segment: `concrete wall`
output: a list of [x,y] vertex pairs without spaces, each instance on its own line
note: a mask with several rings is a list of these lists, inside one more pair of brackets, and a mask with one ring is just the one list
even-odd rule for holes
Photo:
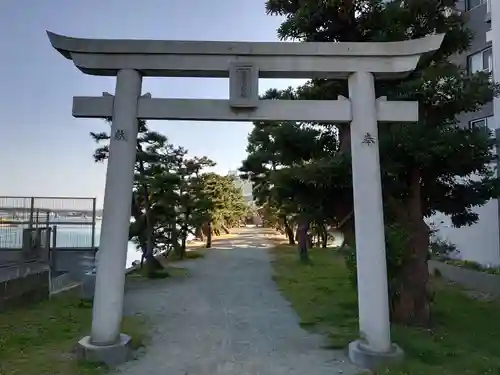
[[22,262],[23,259],[22,254],[20,249],[0,249],[0,266],[9,264]]
[[41,248],[30,250],[26,249],[24,250],[20,248],[0,248],[0,266],[7,265],[14,263],[23,263],[36,261],[37,262],[41,262],[48,263],[49,259],[49,252],[48,248]]
[[438,214],[430,218],[427,222],[432,224],[434,228],[438,229],[437,237],[443,240],[449,241],[456,245],[459,251],[458,258],[461,259],[474,261],[484,265],[500,265],[500,250],[499,229],[498,206],[497,200],[492,200],[484,206],[475,209],[475,212],[479,214],[480,219],[478,223],[469,227],[453,228],[450,218],[442,214]]
[[19,265],[0,268],[0,311],[10,307],[26,304],[34,303],[49,297],[50,277],[49,267],[45,264],[35,263]]
[[[40,260],[50,263],[53,272],[71,272],[81,268],[82,263],[86,262],[89,258],[93,258],[95,250],[90,248],[85,249],[85,248],[77,250],[73,248],[59,248],[52,251],[50,255],[50,262],[48,257],[44,257]],[[4,264],[19,263],[24,263],[23,252],[19,249],[0,249],[0,265]]]
[[458,284],[467,289],[489,294],[493,296],[500,297],[500,276],[489,274],[482,272],[468,269],[436,261],[429,261],[429,272],[431,275],[436,273],[437,269],[442,277]]
[[51,267],[54,272],[78,272],[82,267],[85,267],[89,260],[94,258],[95,251],[92,249],[83,249],[79,250],[69,249],[59,249],[52,252],[51,261]]

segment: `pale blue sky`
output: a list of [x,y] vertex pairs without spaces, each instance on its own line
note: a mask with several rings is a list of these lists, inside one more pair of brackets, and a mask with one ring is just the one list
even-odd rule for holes
[[[274,41],[281,19],[265,15],[265,0],[37,0],[0,0],[0,126],[0,195],[55,196],[96,196],[101,206],[104,189],[105,166],[93,163],[92,156],[95,145],[88,135],[90,131],[104,131],[108,128],[103,121],[71,118],[72,96],[99,96],[103,91],[114,92],[114,79],[84,75],[52,48],[44,30],[75,37],[202,40]],[[246,138],[253,125],[244,123],[174,122],[150,122],[153,129],[163,132],[172,143],[186,147],[192,155],[209,156],[218,163],[217,171],[223,173],[238,167],[245,156]],[[145,79],[142,92],[151,92],[154,97],[204,98],[228,98],[228,81],[221,79]],[[292,81],[260,80],[260,91],[273,87],[284,87],[299,83]]]

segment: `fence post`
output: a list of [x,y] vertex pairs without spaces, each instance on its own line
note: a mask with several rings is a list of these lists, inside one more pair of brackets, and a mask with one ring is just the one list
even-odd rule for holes
[[51,230],[50,226],[47,225],[45,229],[44,227],[45,236],[44,240],[44,262],[48,262],[50,268],[50,255],[51,235]]
[[91,237],[91,247],[95,254],[95,237],[96,217],[96,200],[95,196],[92,200],[92,218]]
[[57,246],[57,225],[54,225],[52,228],[52,247],[54,250]]
[[34,212],[35,199],[36,198],[32,197],[30,199],[30,208],[29,223],[28,225],[30,230],[33,228]]
[[55,269],[57,254],[57,225],[52,226],[52,244],[50,254],[51,254],[50,259],[50,266],[54,271]]

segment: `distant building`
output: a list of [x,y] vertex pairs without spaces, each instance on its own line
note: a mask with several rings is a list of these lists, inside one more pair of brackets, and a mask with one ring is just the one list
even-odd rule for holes
[[[475,33],[470,48],[462,54],[455,57],[455,62],[459,63],[471,73],[481,71],[492,73],[495,81],[500,81],[500,24],[500,0],[459,0],[457,11],[465,12],[467,16],[467,27]],[[441,214],[437,214],[429,220],[438,231],[437,236],[442,239],[448,240],[457,246],[460,258],[477,262],[483,264],[500,265],[500,205],[499,200],[495,199],[483,206],[473,209],[479,216],[479,221],[470,227],[454,228],[449,217]],[[460,119],[460,125],[464,127],[471,127],[486,126],[495,132],[497,139],[500,133],[500,98],[496,98],[476,112],[461,114]]]
[[241,179],[238,175],[238,171],[230,171],[229,170],[228,175],[234,177],[236,186],[241,189],[246,202],[248,203],[252,203],[253,202],[252,189],[252,183],[249,181]]

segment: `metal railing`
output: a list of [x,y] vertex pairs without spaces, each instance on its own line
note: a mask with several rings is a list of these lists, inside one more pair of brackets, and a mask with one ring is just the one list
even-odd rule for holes
[[95,253],[98,242],[96,234],[96,228],[99,218],[96,208],[96,198],[38,197],[26,197],[0,196],[0,276],[10,276],[15,275],[15,270],[24,267],[29,264],[49,267],[50,272],[51,292],[57,291],[75,283],[81,282],[85,275],[95,267]]
[[0,196],[0,249],[23,249],[24,231],[28,229],[51,228],[49,232],[51,238],[51,248],[95,248],[96,222],[97,218],[95,198],[51,197],[26,197]]

